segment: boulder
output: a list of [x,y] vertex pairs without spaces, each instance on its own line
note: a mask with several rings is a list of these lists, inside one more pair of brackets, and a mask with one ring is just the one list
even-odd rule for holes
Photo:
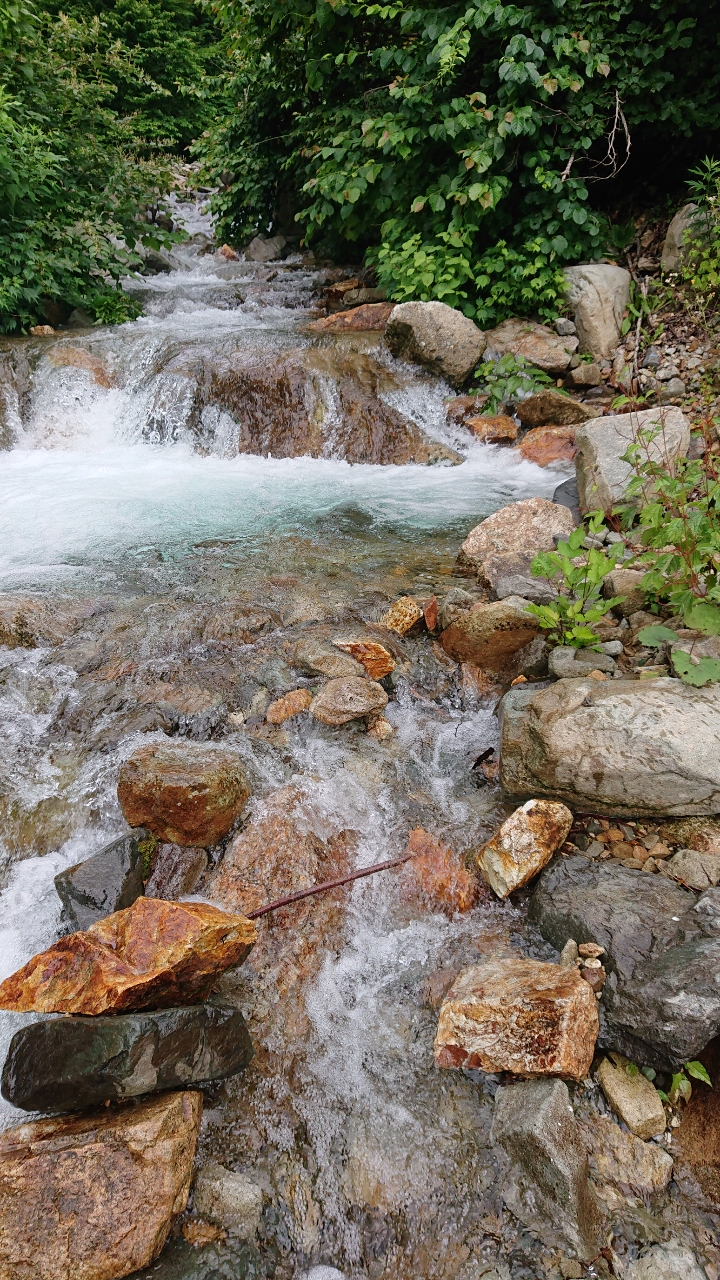
[[364,676],[364,667],[351,657],[337,651],[336,647],[319,638],[309,637],[296,642],[293,657],[293,665],[312,674],[322,674],[334,679],[350,676]]
[[176,1217],[186,1208],[202,1108],[201,1093],[185,1091],[166,1094],[119,1110],[105,1109],[82,1116],[41,1120],[23,1124],[0,1135],[0,1274],[14,1280],[113,1280],[150,1265],[160,1254]]
[[524,428],[537,428],[547,426],[561,427],[575,425],[592,419],[598,416],[598,410],[575,400],[570,396],[552,388],[546,388],[517,403],[516,412]]
[[577,451],[574,439],[574,427],[542,427],[528,431],[516,449],[524,459],[543,467],[556,463],[574,460]]
[[576,367],[569,370],[566,376],[566,385],[574,389],[579,388],[600,387],[604,381],[600,365],[596,361],[591,362],[582,362]]
[[619,568],[611,571],[603,581],[603,593],[606,599],[621,597],[620,603],[615,608],[624,617],[628,618],[634,613],[643,610],[648,592],[642,585],[646,572],[623,568]]
[[118,784],[118,798],[124,815],[130,826],[145,826],[161,840],[182,845],[206,847],[216,844],[227,835],[241,814],[250,796],[250,787],[239,755],[225,747],[182,741],[170,741],[142,746],[121,766]]
[[557,679],[572,679],[586,677],[592,672],[598,671],[612,675],[617,666],[612,658],[604,653],[588,649],[578,649],[571,646],[559,646],[552,649],[548,658],[548,672]]
[[576,526],[571,513],[567,508],[540,498],[529,498],[501,508],[472,529],[461,546],[457,562],[475,570],[481,582],[489,583],[487,564],[492,560],[494,577],[501,573],[503,560],[510,571],[529,573],[530,564],[537,553],[554,549],[557,538],[566,539]]
[[679,1242],[671,1241],[669,1243],[653,1245],[636,1260],[628,1265],[625,1272],[625,1280],[708,1280],[708,1273],[701,1268],[694,1254]]
[[384,332],[389,318],[395,306],[393,302],[378,302],[360,305],[343,312],[338,312],[310,323],[307,327],[309,332],[326,333],[338,333],[368,331]]
[[263,1202],[263,1189],[245,1175],[231,1171],[217,1162],[211,1161],[202,1166],[197,1175],[194,1187],[194,1209],[203,1219],[223,1227],[242,1239],[249,1240],[255,1236],[260,1225]]
[[337,726],[353,720],[381,712],[388,702],[388,695],[379,683],[368,679],[351,676],[341,679],[329,681],[311,703],[310,712],[314,718],[327,725]]
[[464,970],[455,980],[441,1007],[434,1051],[437,1066],[482,1070],[488,1072],[509,1071],[518,1075],[547,1075],[582,1080],[587,1075],[593,1058],[598,1030],[598,1015],[595,996],[576,970],[517,957],[492,961]]
[[674,679],[600,681],[589,678],[563,679],[541,690],[516,686],[506,694],[501,704],[501,783],[510,798],[538,797],[563,800],[573,810],[631,817],[710,815],[720,813],[720,687],[694,688]]
[[688,849],[680,849],[664,864],[668,875],[692,890],[703,891],[720,883],[720,858],[717,854]]
[[279,258],[286,244],[286,240],[283,236],[279,235],[269,238],[256,236],[244,250],[244,257],[246,261],[263,263]]
[[580,504],[583,511],[601,509],[608,510],[624,498],[632,473],[630,464],[621,458],[641,431],[658,430],[658,435],[646,448],[651,459],[665,467],[671,466],[675,458],[686,455],[690,441],[690,426],[688,420],[678,407],[646,409],[639,412],[608,416],[576,427],[575,442],[577,447],[576,470]]
[[629,304],[631,276],[624,268],[607,264],[594,263],[583,265],[566,267],[564,271],[568,301],[573,310],[580,344],[580,350],[607,357],[619,346],[623,317]]
[[625,1208],[628,1200],[643,1203],[651,1196],[661,1194],[666,1188],[673,1173],[673,1158],[656,1143],[645,1142],[626,1132],[606,1116],[597,1116],[582,1126],[585,1139],[589,1149],[589,1170],[592,1182],[610,1211]]
[[490,353],[499,356],[509,353],[523,358],[537,367],[554,376],[562,375],[569,367],[573,353],[578,349],[578,338],[574,336],[561,336],[548,327],[527,320],[509,319],[486,334],[487,349],[485,357],[490,358]]
[[527,601],[519,597],[510,596],[498,602],[478,604],[460,614],[441,634],[440,641],[446,653],[456,661],[473,663],[484,670],[499,671],[538,634],[539,628],[537,621],[527,610]]
[[121,837],[84,861],[69,868],[57,875],[54,882],[63,907],[62,919],[69,931],[84,930],[103,917],[129,906],[144,893],[142,844],[151,839],[150,832],[140,828],[128,835]]
[[52,1114],[84,1109],[106,1102],[221,1080],[244,1069],[253,1057],[253,1047],[240,1010],[226,1006],[205,1004],[105,1017],[62,1017],[36,1022],[14,1033],[2,1073],[2,1096],[18,1108]]
[[418,896],[432,908],[438,908],[451,916],[456,912],[465,912],[475,905],[478,897],[478,885],[474,876],[467,870],[462,861],[450,848],[434,838],[421,828],[410,830],[406,852],[412,852],[413,856],[405,871],[405,897]]
[[647,1139],[665,1133],[667,1120],[661,1098],[652,1083],[632,1064],[620,1054],[613,1053],[611,1058],[605,1058],[601,1061],[597,1074],[598,1080],[609,1103],[633,1135],[641,1139]]
[[485,395],[462,394],[446,402],[446,420],[451,427],[465,425],[469,417],[478,416],[489,398]]
[[567,837],[573,822],[572,814],[564,805],[542,800],[529,800],[503,823],[491,840],[484,845],[477,855],[477,866],[498,897],[505,898],[514,890],[529,882],[548,862]]
[[266,714],[267,723],[275,725],[279,725],[289,719],[308,711],[312,702],[312,694],[308,689],[299,688],[289,692],[269,705]]
[[[390,674],[395,668],[395,660],[384,646],[376,642],[370,641],[338,641],[334,642],[337,647],[350,655],[356,662],[360,663],[371,680],[379,680]],[[436,601],[434,609],[438,610]]]
[[683,206],[674,216],[669,224],[662,250],[660,265],[663,273],[669,273],[679,271],[682,262],[683,252],[689,235],[693,234],[695,218],[698,212],[698,206],[691,202]]
[[512,682],[519,676],[541,678],[547,675],[547,664],[550,647],[542,635],[537,635],[530,643],[517,652],[506,668],[504,674],[504,679]]
[[[512,572],[512,565],[500,557],[495,560],[487,561],[485,565],[486,571],[492,580],[491,599],[503,600],[510,596],[519,596],[529,603],[548,604],[557,599],[557,593],[547,580],[525,576],[522,572]],[[550,648],[546,641],[544,655],[545,660],[543,674],[547,674],[547,654]]]
[[411,597],[406,596],[398,599],[380,620],[380,625],[401,635],[407,634],[423,617],[423,611],[420,605]]
[[169,844],[162,844],[158,848],[153,861],[153,870],[145,886],[146,897],[175,901],[193,892],[207,868],[208,858],[205,850]]
[[506,415],[480,415],[466,418],[464,424],[480,442],[489,444],[496,443],[506,443],[515,441],[518,433],[518,426],[514,419]]
[[413,361],[445,379],[452,387],[460,387],[469,379],[485,348],[485,336],[467,316],[439,301],[402,303],[394,308],[387,322],[385,340],[392,354],[396,357]]
[[601,1243],[601,1214],[588,1178],[588,1160],[582,1132],[574,1116],[567,1086],[558,1079],[516,1083],[497,1089],[491,1141],[502,1147],[512,1162],[511,1175],[503,1187],[503,1197],[513,1213],[552,1249],[557,1248],[557,1233],[586,1263],[596,1257]]
[[243,917],[224,912],[207,903],[175,903],[141,897],[129,908],[98,922],[85,931],[69,935],[30,961],[0,985],[0,1008],[22,1011],[98,1014],[191,1004],[203,999],[225,969],[242,963],[258,936],[254,925]]

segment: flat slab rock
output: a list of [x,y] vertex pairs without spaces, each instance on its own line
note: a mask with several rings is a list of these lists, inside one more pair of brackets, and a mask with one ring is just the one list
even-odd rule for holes
[[205,1004],[106,1017],[61,1017],[34,1023],[18,1031],[12,1038],[2,1074],[2,1097],[20,1109],[54,1114],[83,1109],[106,1102],[223,1079],[244,1069],[252,1059],[253,1047],[241,1012],[228,1006]]
[[499,355],[510,353],[522,357],[532,364],[555,376],[562,374],[568,369],[573,353],[578,349],[578,338],[573,336],[560,336],[550,328],[527,320],[509,319],[496,328],[486,333],[487,349]]
[[636,413],[606,416],[576,428],[575,443],[577,447],[576,470],[580,504],[584,512],[602,507],[606,511],[624,497],[631,477],[631,465],[622,459],[628,448],[636,439],[639,431],[657,430],[657,438],[647,444],[648,455],[653,461],[667,467],[675,458],[686,454],[690,443],[690,423],[678,407],[647,409]]
[[152,744],[141,747],[121,767],[118,785],[118,798],[124,815],[130,826],[145,826],[162,841],[188,846],[210,847],[227,835],[239,817],[250,795],[250,787],[238,753],[219,746],[184,741]]
[[676,679],[596,681],[595,679],[564,679],[542,690],[519,686],[510,690],[501,702],[501,782],[506,793],[513,798],[539,797],[563,800],[571,809],[619,816],[709,816],[720,812],[720,686],[695,689]]
[[22,1011],[73,1013],[94,1015],[194,1003],[206,996],[224,970],[243,962],[257,938],[256,926],[243,916],[230,914],[206,903],[178,903],[142,897],[129,908],[104,919],[85,931],[67,936],[32,960],[0,985],[0,1008]]
[[[567,538],[575,526],[575,520],[568,508],[541,498],[529,498],[506,506],[493,513],[470,531],[461,547],[457,562],[473,569],[482,583],[492,586],[500,571],[500,562],[506,561],[505,575],[510,572],[529,574],[531,561],[538,552],[554,550],[556,537]],[[494,566],[494,576],[489,570],[490,563]]]
[[695,1058],[720,1031],[720,980],[720,931],[720,892],[712,888],[699,898],[668,879],[572,857],[554,863],[542,872],[529,905],[529,920],[537,925],[542,936],[560,950],[568,938],[595,942],[604,947],[603,964],[609,974],[599,1004],[600,1022],[599,1047],[620,1052],[635,1062],[667,1071]]
[[159,1255],[176,1217],[185,1209],[190,1187],[195,1149],[202,1111],[202,1094],[183,1090],[119,1109],[106,1109],[83,1116],[35,1121],[5,1131],[0,1137],[0,1275],[13,1280],[113,1280],[148,1265]]

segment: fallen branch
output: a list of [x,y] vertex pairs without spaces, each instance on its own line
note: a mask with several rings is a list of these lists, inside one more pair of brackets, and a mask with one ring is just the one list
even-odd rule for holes
[[393,859],[361,869],[340,878],[324,882],[296,892],[274,901],[262,907],[247,913],[246,919],[255,919],[292,903],[346,884],[357,879],[403,864],[415,855],[415,851],[408,852],[397,858]]

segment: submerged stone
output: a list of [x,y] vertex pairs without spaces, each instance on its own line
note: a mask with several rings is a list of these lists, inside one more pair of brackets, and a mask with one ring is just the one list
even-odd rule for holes
[[368,679],[351,676],[336,680],[330,680],[312,702],[310,712],[313,717],[326,725],[337,726],[355,719],[381,712],[387,704],[389,697],[381,685]]
[[245,1175],[231,1171],[215,1161],[211,1161],[202,1166],[197,1175],[194,1188],[194,1208],[202,1218],[227,1229],[241,1239],[249,1240],[255,1235],[260,1225],[263,1200],[262,1188]]
[[151,838],[149,831],[139,828],[111,843],[86,860],[67,869],[56,876],[54,882],[63,905],[63,922],[73,931],[86,929],[101,918],[130,906],[144,891],[143,877],[144,863],[142,845]]
[[52,1114],[78,1110],[115,1100],[224,1079],[244,1069],[253,1057],[253,1047],[241,1012],[224,1005],[205,1004],[106,1017],[56,1017],[24,1027],[12,1037],[2,1076],[2,1096],[18,1108]]

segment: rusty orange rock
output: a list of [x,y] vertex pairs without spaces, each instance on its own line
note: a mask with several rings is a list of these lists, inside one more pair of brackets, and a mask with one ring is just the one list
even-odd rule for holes
[[525,460],[533,462],[540,466],[545,467],[555,462],[571,460],[576,456],[577,450],[575,443],[575,428],[571,426],[556,427],[550,426],[537,428],[528,432],[517,446],[517,450]]
[[380,620],[380,625],[401,635],[406,634],[423,616],[423,611],[415,600],[411,597],[401,597],[393,604],[389,610]]
[[378,680],[391,673],[395,668],[396,662],[386,648],[378,643],[370,641],[334,641],[336,647],[347,653],[363,666],[372,680]]
[[128,908],[108,916],[86,930],[63,938],[0,984],[0,1009],[94,1015],[192,1004],[204,1000],[223,971],[244,961],[257,938],[256,927],[243,916],[230,914],[206,903],[183,903],[140,897]]
[[384,332],[388,319],[396,303],[378,302],[380,303],[367,303],[344,312],[339,312],[313,322],[307,326],[309,331],[323,333],[367,331],[377,331]]
[[464,423],[473,433],[478,440],[484,443],[495,443],[510,442],[516,440],[518,432],[518,426],[514,419],[506,415],[481,415],[467,418]]
[[208,847],[217,843],[229,833],[249,799],[250,787],[238,754],[221,746],[183,741],[169,741],[140,747],[121,767],[118,784],[118,798],[124,815],[130,826],[145,826],[163,841],[182,845]]
[[572,812],[562,803],[545,800],[531,799],[513,813],[501,826],[490,841],[484,845],[477,856],[478,867],[496,894],[504,899],[514,890],[528,883],[548,862],[567,837],[573,822]]
[[62,345],[58,345],[52,352],[50,356],[51,363],[57,367],[75,367],[89,372],[92,376],[95,383],[105,388],[112,388],[115,384],[115,379],[101,359],[82,348]]
[[406,875],[406,892],[414,893],[419,891],[428,903],[451,915],[457,911],[462,912],[468,911],[477,901],[479,889],[476,879],[466,869],[459,858],[450,848],[434,838],[421,828],[410,830],[407,849],[415,855],[408,864]]
[[478,1068],[488,1072],[508,1071],[521,1076],[555,1076],[582,1081],[590,1069],[600,1024],[595,995],[576,970],[520,958],[493,961],[464,970],[455,981],[442,1004],[435,1044],[435,1062],[440,1067]]
[[312,701],[312,695],[308,689],[300,688],[292,691],[270,704],[267,710],[266,717],[267,722],[274,725],[280,725],[288,719],[307,711]]
[[424,618],[428,631],[432,632],[437,629],[439,618],[439,605],[436,597],[432,595],[424,604],[423,612]]

